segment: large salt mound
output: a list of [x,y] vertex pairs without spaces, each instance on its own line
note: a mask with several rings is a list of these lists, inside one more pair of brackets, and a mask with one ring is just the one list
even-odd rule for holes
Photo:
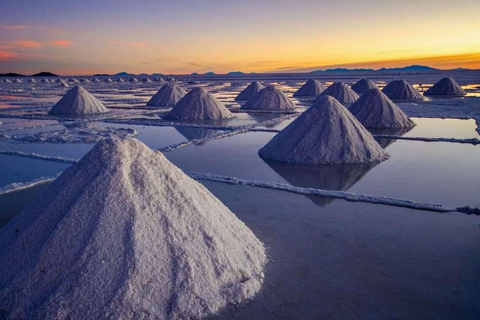
[[80,86],[75,86],[62,97],[52,108],[49,112],[49,114],[56,115],[75,115],[84,114],[105,113],[109,111],[102,103],[86,90]]
[[422,100],[423,96],[410,84],[404,80],[394,80],[385,86],[382,91],[392,100]]
[[253,82],[248,86],[241,92],[239,93],[235,99],[237,101],[247,101],[264,88],[265,88],[260,82],[254,81],[256,82]]
[[196,87],[183,97],[166,116],[165,119],[176,120],[206,120],[229,119],[235,116],[220,102],[212,95],[202,88]]
[[267,86],[252,97],[246,104],[241,107],[241,109],[246,110],[287,110],[296,108],[295,104],[280,90],[272,86]]
[[250,298],[260,289],[263,276],[262,270],[266,260],[264,247],[247,226],[203,186],[183,173],[160,153],[153,151],[136,139],[103,141],[96,145],[81,161],[67,169],[42,195],[20,215],[0,230],[0,299],[2,314],[8,319],[197,319],[215,312],[223,306]]
[[466,95],[466,93],[461,87],[453,78],[449,77],[445,77],[440,80],[436,83],[423,94],[426,96],[446,96],[461,97]]
[[367,92],[372,89],[377,89],[377,87],[375,83],[371,80],[365,78],[358,81],[353,85],[350,88],[358,94],[362,94]]
[[334,98],[342,104],[346,106],[351,104],[356,101],[359,97],[349,86],[342,82],[335,82],[320,94],[317,100],[325,96],[330,96]]
[[262,158],[283,162],[306,164],[339,164],[374,163],[386,160],[389,156],[380,146],[373,137],[344,106],[331,96],[324,96],[317,99],[315,104],[308,109],[288,126],[275,136],[258,152]]
[[179,101],[186,95],[186,91],[177,85],[173,83],[167,83],[162,86],[154,96],[147,102],[146,106],[173,106]]
[[367,128],[383,129],[392,128],[409,128],[415,125],[413,121],[396,105],[383,93],[378,89],[371,89],[350,106],[349,109],[354,116]]
[[310,79],[297,90],[293,95],[293,96],[298,97],[316,97],[326,89],[324,85],[319,81],[314,79]]

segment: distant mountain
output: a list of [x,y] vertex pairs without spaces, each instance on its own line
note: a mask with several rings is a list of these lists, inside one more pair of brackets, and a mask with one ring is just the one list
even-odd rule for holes
[[228,75],[245,75],[245,73],[240,71],[232,71],[234,72],[229,72]]
[[210,71],[210,72],[203,73],[205,74],[203,75],[210,76],[217,75],[215,73]]
[[154,73],[150,75],[156,77],[164,76],[164,74],[160,73]]
[[50,72],[42,72],[35,74],[30,77],[58,77],[59,75],[54,74]]
[[6,73],[4,74],[0,74],[0,77],[25,77],[25,75],[23,75],[15,73]]
[[321,73],[357,73],[380,72],[427,72],[438,71],[440,70],[431,67],[419,65],[413,65],[409,66],[396,68],[383,68],[375,70],[376,69],[356,69],[340,68],[321,70],[315,70],[310,73],[316,74]]
[[198,76],[199,74],[195,72],[190,74],[193,76]]
[[109,74],[94,74],[93,77],[98,77],[111,76]]
[[121,72],[114,75],[115,76],[134,76],[134,74],[132,74],[125,72]]

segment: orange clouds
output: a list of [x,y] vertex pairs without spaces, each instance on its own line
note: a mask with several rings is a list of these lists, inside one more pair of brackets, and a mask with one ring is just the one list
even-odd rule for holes
[[26,40],[28,41],[17,40],[19,41],[14,41],[10,43],[10,44],[14,46],[18,46],[24,48],[38,48],[43,46],[44,45],[36,41]]
[[23,25],[7,25],[3,26],[0,26],[1,29],[8,29],[6,30],[15,29],[25,29],[29,28],[29,26]]
[[19,57],[16,53],[8,51],[0,51],[0,63],[12,62],[17,61]]
[[72,42],[68,40],[53,40],[55,41],[51,41],[50,44],[56,46],[56,47],[65,48],[69,47],[73,45],[73,42]]

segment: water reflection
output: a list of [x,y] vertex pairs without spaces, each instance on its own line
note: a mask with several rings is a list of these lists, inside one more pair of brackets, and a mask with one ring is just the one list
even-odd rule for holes
[[[407,133],[413,129],[413,127],[408,127],[410,128],[399,128],[377,129],[366,129],[374,135],[387,135],[402,136]],[[384,150],[394,142],[397,140],[390,138],[384,138],[376,136],[374,138],[380,145]]]
[[210,135],[211,135],[217,131],[215,130],[204,128],[198,128],[182,126],[175,126],[174,128],[183,136],[188,140],[201,139],[203,139]]
[[[335,165],[318,165],[312,166],[298,165],[264,160],[266,164],[279,175],[293,186],[330,190],[346,191],[363,178],[376,164]],[[312,195],[307,195],[314,203],[320,206],[325,206],[336,200],[332,198],[328,198]]]

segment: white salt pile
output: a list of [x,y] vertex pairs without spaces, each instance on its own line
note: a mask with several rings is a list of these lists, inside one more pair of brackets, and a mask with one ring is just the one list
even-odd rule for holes
[[241,107],[241,109],[246,110],[264,110],[271,111],[280,110],[278,111],[286,110],[290,110],[296,108],[295,104],[280,90],[272,86],[267,86],[252,97],[252,98],[248,100],[246,104]]
[[152,81],[148,78],[142,78],[141,81],[147,83],[151,83]]
[[16,79],[12,82],[17,83],[23,83],[23,81],[19,79]]
[[[357,100],[359,97],[349,86],[342,82],[336,82],[331,84],[328,88],[321,93],[317,99],[328,95],[334,98],[342,104],[348,106]],[[315,100],[314,104],[317,102]]]
[[247,226],[201,184],[190,178],[158,152],[153,151],[136,139],[116,140],[101,141],[81,160],[69,168],[47,188],[43,194],[19,216],[6,225],[0,232],[0,293],[1,309],[6,318],[47,319],[199,319],[229,304],[253,297],[261,287],[266,256],[264,247]]
[[97,78],[94,78],[92,81],[97,83],[101,81]]
[[250,99],[265,87],[259,82],[255,81],[256,82],[253,82],[243,90],[243,91],[239,93],[235,99],[237,101],[247,101]]
[[82,77],[81,82],[86,83],[90,83],[91,81],[89,79],[83,78]]
[[176,120],[206,120],[229,119],[233,118],[234,116],[222,103],[204,89],[200,87],[196,87],[183,97],[166,116],[165,119]]
[[65,81],[61,80],[59,81],[60,85],[60,86],[65,87],[69,87],[69,86]]
[[124,82],[124,79],[123,78],[119,78],[118,77],[117,82]]
[[133,77],[128,80],[131,82],[136,83],[139,81],[135,78]]
[[351,86],[352,87],[350,88],[358,94],[362,94],[368,92],[368,91],[373,89],[377,89],[377,87],[375,83],[372,80],[363,78],[355,83],[355,84]]
[[354,116],[367,128],[383,129],[392,128],[410,128],[415,125],[413,121],[396,105],[383,93],[378,89],[371,89],[350,106],[349,109]]
[[326,89],[324,85],[319,81],[315,79],[310,79],[297,90],[293,95],[293,96],[298,97],[316,97]]
[[12,81],[8,79],[6,79],[2,82],[7,83],[12,83]]
[[466,93],[461,87],[453,78],[449,77],[445,77],[440,80],[436,83],[423,94],[426,96],[442,96],[461,97],[466,95]]
[[50,83],[50,80],[48,79],[43,79],[42,82],[45,83]]
[[382,91],[392,100],[423,100],[423,97],[420,92],[417,91],[411,84],[404,80],[394,80],[385,86]]
[[49,112],[49,114],[56,115],[77,115],[82,114],[105,113],[110,111],[98,100],[91,94],[81,86],[75,86],[62,97],[52,108]]
[[31,78],[27,81],[30,83],[36,83],[37,81],[35,80],[37,79]]
[[165,80],[161,77],[156,77],[154,80],[158,82],[164,82]]
[[154,96],[147,102],[146,106],[174,106],[178,102],[186,95],[186,91],[177,85],[173,83],[169,82],[162,86]]
[[106,78],[105,81],[106,82],[112,82],[114,81],[110,78]]
[[279,133],[258,152],[261,158],[284,162],[303,164],[339,164],[374,163],[386,160],[389,156],[374,139],[373,137],[353,115],[341,104],[331,96],[324,96],[318,98],[314,104],[288,126]]

